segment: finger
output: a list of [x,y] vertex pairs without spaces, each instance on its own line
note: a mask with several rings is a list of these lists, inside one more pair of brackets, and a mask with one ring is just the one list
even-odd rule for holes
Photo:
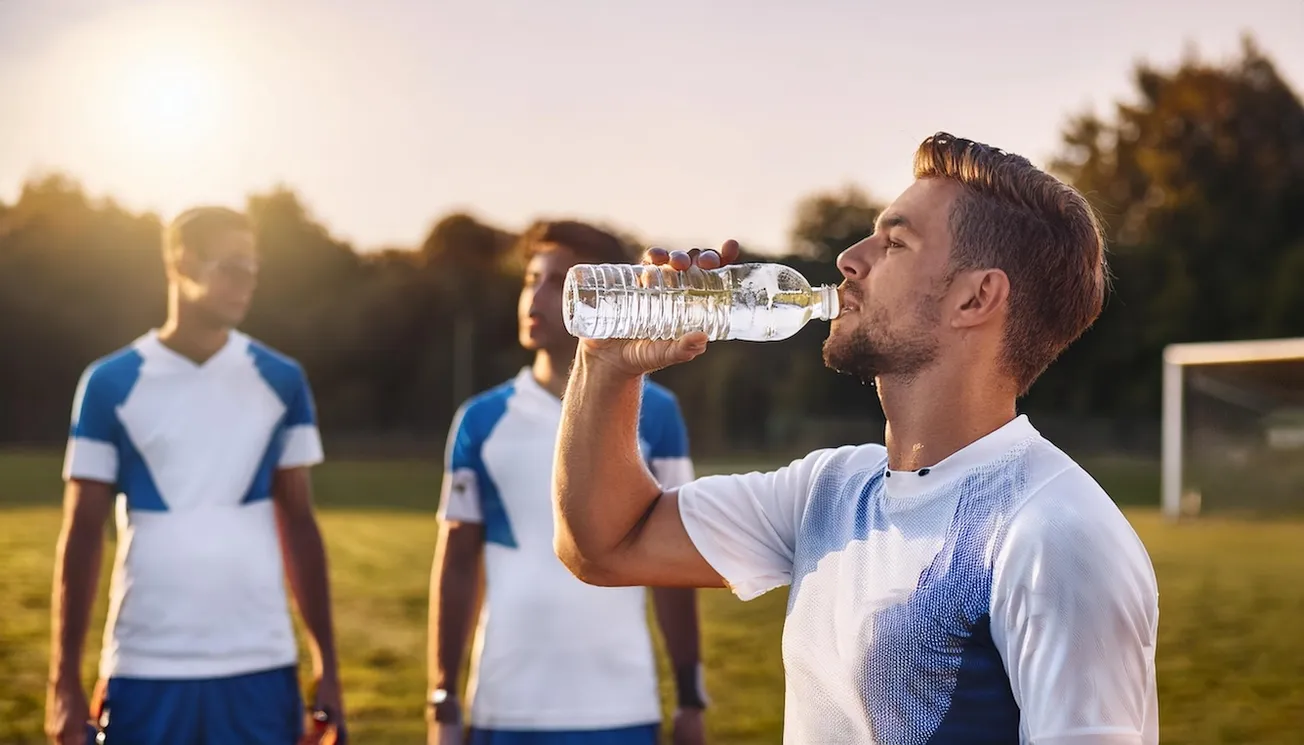
[[672,251],[669,258],[669,265],[674,269],[678,271],[684,271],[690,268],[692,264],[692,260],[688,254],[681,250]]
[[739,258],[741,251],[740,244],[735,239],[729,239],[724,242],[719,251],[723,264],[730,264],[736,262]]
[[723,263],[719,253],[714,250],[705,250],[697,258],[697,265],[702,269],[707,270],[719,268]]
[[670,261],[670,252],[663,248],[657,247],[652,247],[645,252],[643,260],[646,263],[656,265],[664,265]]
[[708,337],[704,332],[692,332],[678,339],[673,350],[677,363],[687,362],[701,355],[707,349]]

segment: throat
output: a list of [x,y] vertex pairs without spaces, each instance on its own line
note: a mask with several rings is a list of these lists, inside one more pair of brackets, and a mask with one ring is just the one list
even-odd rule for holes
[[544,350],[540,350],[536,354],[532,367],[532,374],[536,382],[543,388],[559,399],[563,397],[568,384],[570,361],[573,357],[562,357]]
[[220,352],[230,340],[230,331],[226,329],[201,329],[187,328],[173,324],[168,324],[161,329],[158,335],[159,341],[167,348],[198,365],[206,363]]

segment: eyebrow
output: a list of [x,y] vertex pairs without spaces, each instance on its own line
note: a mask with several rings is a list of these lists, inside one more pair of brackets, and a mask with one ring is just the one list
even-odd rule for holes
[[894,212],[880,215],[876,229],[877,232],[887,228],[901,228],[913,232],[915,232],[909,220],[904,215]]

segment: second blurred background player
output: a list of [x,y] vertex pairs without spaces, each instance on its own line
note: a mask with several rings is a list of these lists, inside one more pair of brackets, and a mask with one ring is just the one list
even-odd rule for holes
[[[518,307],[520,344],[535,354],[533,364],[510,381],[470,399],[458,411],[448,440],[440,514],[440,534],[431,577],[429,644],[429,743],[461,743],[464,721],[456,689],[469,629],[478,604],[481,566],[486,575],[468,686],[470,745],[652,745],[659,740],[661,714],[656,665],[643,588],[598,588],[581,583],[560,563],[553,550],[553,516],[549,489],[562,400],[577,342],[564,328],[561,293],[568,268],[578,263],[630,263],[629,254],[617,237],[585,223],[535,222],[516,246],[528,262]],[[674,724],[674,742],[693,745],[704,742],[696,601],[693,589],[654,589],[657,618],[675,671],[678,701]],[[685,427],[676,399],[665,389],[648,381],[644,388],[639,429],[644,461],[665,489],[693,480]]]

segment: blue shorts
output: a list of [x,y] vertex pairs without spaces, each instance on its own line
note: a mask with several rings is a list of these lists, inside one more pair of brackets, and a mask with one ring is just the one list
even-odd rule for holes
[[660,730],[660,723],[612,729],[555,731],[487,730],[471,728],[466,745],[658,745]]
[[302,734],[305,715],[296,667],[286,667],[272,670],[222,678],[165,680],[110,677],[103,705],[107,718],[104,745],[295,745]]

